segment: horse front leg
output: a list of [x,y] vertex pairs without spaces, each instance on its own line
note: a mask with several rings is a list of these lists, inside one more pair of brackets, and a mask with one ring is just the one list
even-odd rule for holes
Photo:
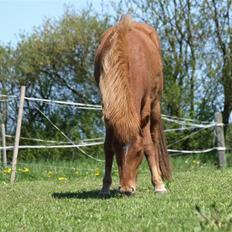
[[143,135],[144,137],[144,151],[149,167],[151,174],[151,180],[153,185],[155,189],[155,192],[159,193],[163,193],[167,192],[167,191],[163,182],[161,173],[159,165],[159,159],[157,151],[152,139],[150,131],[150,122],[144,129]]
[[156,155],[154,151],[154,147],[152,144],[151,146],[147,145],[144,150],[145,155],[148,163],[151,174],[151,180],[154,187],[156,193],[163,193],[167,192],[167,191],[163,182],[161,175],[157,158],[154,156]]
[[114,152],[113,151],[112,143],[113,137],[112,139],[112,134],[108,129],[106,132],[106,136],[104,144],[105,162],[105,171],[103,181],[103,185],[101,190],[99,194],[99,195],[104,197],[110,195],[110,187],[112,183],[112,168]]

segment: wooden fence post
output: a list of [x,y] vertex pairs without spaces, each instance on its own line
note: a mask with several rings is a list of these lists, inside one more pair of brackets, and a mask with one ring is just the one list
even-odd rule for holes
[[6,167],[7,165],[7,155],[6,144],[5,129],[5,125],[3,122],[1,125],[2,138],[3,152],[3,167]]
[[21,86],[20,97],[19,110],[18,112],[17,125],[15,139],[14,149],[13,153],[12,168],[11,179],[11,183],[14,183],[16,174],[16,167],[17,161],[18,151],[21,129],[22,120],[23,112],[24,103],[25,91],[25,86]]
[[224,167],[226,165],[225,146],[224,131],[222,119],[222,114],[218,112],[216,113],[215,114],[215,120],[216,124],[215,128],[216,136],[217,149],[218,153],[219,167]]
[[[5,130],[5,126],[7,118],[7,97],[3,96],[4,97],[0,99],[0,122],[1,126],[0,127],[1,135],[1,139],[2,143],[0,144],[4,147],[3,148],[0,152],[0,162],[4,163],[3,164],[3,167],[6,167],[7,163],[6,156],[6,145]],[[2,157],[1,155],[2,152]]]
[[[1,152],[1,148],[0,150],[0,168],[1,166],[2,161]],[[1,141],[1,140],[0,139],[0,141]]]

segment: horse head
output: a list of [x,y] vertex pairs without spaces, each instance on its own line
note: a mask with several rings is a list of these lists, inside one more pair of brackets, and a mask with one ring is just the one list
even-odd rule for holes
[[143,158],[143,154],[142,149],[143,149],[142,142],[142,138],[138,136],[132,143],[122,145],[118,143],[115,144],[116,158],[118,167],[120,182],[119,187],[119,191],[122,193],[129,195],[135,193],[136,189],[136,182],[138,171],[138,169],[141,163]]

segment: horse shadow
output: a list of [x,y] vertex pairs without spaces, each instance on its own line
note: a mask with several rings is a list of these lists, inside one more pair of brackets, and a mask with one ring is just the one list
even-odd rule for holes
[[80,192],[56,192],[52,193],[52,197],[55,199],[103,199],[116,198],[120,198],[121,196],[121,195],[118,190],[115,189],[110,191],[110,195],[104,196],[104,197],[99,195],[99,190],[82,191]]

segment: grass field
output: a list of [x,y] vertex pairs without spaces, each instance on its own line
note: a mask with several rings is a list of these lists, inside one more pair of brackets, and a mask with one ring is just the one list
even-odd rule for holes
[[177,231],[232,231],[232,168],[221,170],[216,169],[213,165],[204,165],[195,160],[184,160],[185,168],[178,169],[174,167],[174,180],[167,184],[170,192],[162,197],[154,194],[146,164],[142,165],[138,180],[138,186],[136,194],[131,197],[122,196],[117,192],[118,176],[114,170],[113,179],[112,194],[110,199],[100,199],[98,195],[102,179],[102,164],[83,161],[74,164],[69,162],[59,163],[64,166],[58,169],[55,165],[42,163],[38,164],[23,164],[19,165],[16,184],[12,186],[8,182],[10,170],[2,170],[0,177],[0,231],[100,231]]

